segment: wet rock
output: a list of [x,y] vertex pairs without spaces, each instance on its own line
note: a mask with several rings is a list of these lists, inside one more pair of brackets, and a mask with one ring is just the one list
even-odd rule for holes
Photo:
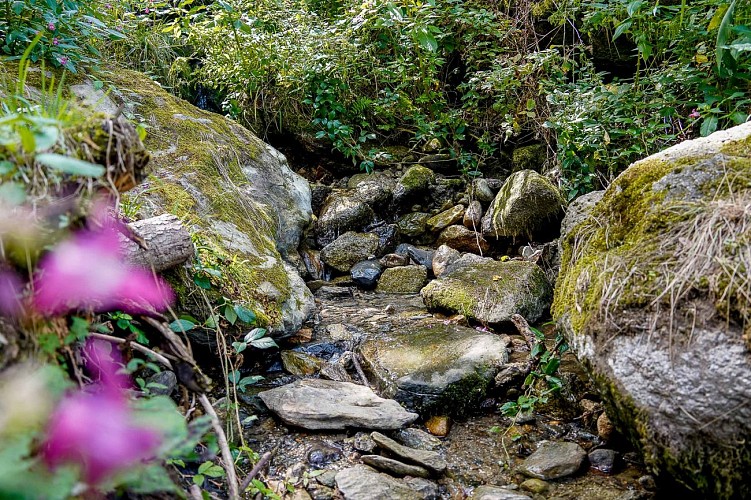
[[372,222],[375,217],[374,213],[368,204],[357,198],[336,193],[329,196],[315,225],[316,241],[320,247],[324,247],[334,241],[340,235],[346,232],[360,230]]
[[364,289],[374,289],[383,270],[383,268],[377,259],[376,259],[359,262],[352,267],[350,271],[350,275],[353,281],[360,287]]
[[527,362],[517,362],[508,364],[495,376],[495,384],[496,388],[505,393],[509,390],[520,387],[529,372],[529,366]]
[[301,377],[315,374],[319,371],[323,363],[320,359],[304,353],[293,351],[282,351],[281,356],[282,362],[285,370],[290,373]]
[[322,261],[332,268],[342,272],[348,272],[358,262],[366,260],[375,255],[379,245],[379,239],[377,235],[369,233],[356,233],[351,231],[343,234],[334,241],[326,246],[321,251],[321,257]]
[[381,172],[375,172],[371,174],[358,174],[353,176],[348,183],[348,187],[355,189],[356,197],[363,201],[375,209],[386,206],[391,200],[395,184],[394,180]]
[[330,186],[322,184],[310,184],[311,192],[311,201],[312,211],[314,214],[318,214],[323,206],[332,189]]
[[322,286],[315,291],[315,296],[320,299],[333,300],[339,299],[350,298],[353,296],[353,292],[352,288],[348,287],[330,286]]
[[522,261],[501,262],[497,261],[486,261],[478,264],[469,264],[454,269],[429,283],[421,292],[424,301],[429,310],[437,310],[465,314],[468,318],[490,324],[508,323],[513,314],[520,314],[531,323],[543,316],[549,306],[552,298],[552,290],[542,270],[534,264]]
[[376,446],[375,442],[372,438],[369,433],[363,432],[359,432],[355,434],[353,446],[358,451],[366,453],[371,453],[375,450]]
[[446,245],[440,245],[433,256],[432,264],[433,272],[436,277],[442,276],[450,265],[461,257],[460,252]]
[[429,198],[431,205],[441,211],[447,210],[452,207],[461,196],[461,192],[464,190],[465,184],[463,180],[458,178],[437,178],[435,183],[430,185],[429,192]]
[[393,433],[394,438],[402,444],[411,448],[419,449],[420,450],[433,451],[441,446],[441,441],[432,435],[419,429],[413,428],[404,428]]
[[422,249],[409,244],[400,244],[395,251],[395,253],[409,256],[412,261],[419,265],[425,266],[428,270],[432,270],[432,260],[434,255],[434,251]]
[[398,477],[410,476],[426,478],[431,476],[428,470],[422,467],[403,463],[396,460],[376,455],[365,455],[360,458],[365,464],[377,469]]
[[473,200],[469,205],[462,219],[462,224],[467,228],[473,231],[481,231],[482,225],[482,219],[483,211],[482,206],[478,200]]
[[404,266],[409,263],[409,256],[393,253],[391,254],[387,254],[382,257],[379,262],[385,268],[390,268]]
[[161,372],[153,374],[153,375],[146,379],[146,386],[148,389],[150,394],[155,395],[171,395],[177,386],[177,378],[174,372],[166,370]]
[[528,496],[505,488],[494,486],[484,485],[475,488],[470,498],[473,500],[533,500]]
[[606,449],[596,449],[589,453],[588,457],[590,463],[590,467],[603,473],[610,474],[614,472],[617,464],[617,454],[614,450]]
[[397,222],[397,226],[400,234],[406,238],[413,241],[418,240],[427,233],[427,220],[431,217],[429,213],[413,212],[399,218]]
[[451,419],[447,416],[433,416],[428,419],[425,424],[430,433],[436,436],[443,437],[448,436],[451,426]]
[[379,239],[379,244],[376,253],[377,256],[381,256],[397,246],[399,238],[399,230],[397,224],[384,224],[369,230],[368,232],[377,235]]
[[605,412],[600,414],[597,420],[597,431],[599,436],[603,441],[608,442],[614,431],[614,426]]
[[470,190],[470,196],[474,199],[478,200],[482,203],[488,203],[492,202],[495,197],[495,193],[488,184],[488,180],[482,178],[478,178],[473,180]]
[[550,491],[551,485],[546,482],[536,478],[531,478],[526,480],[520,485],[521,489],[537,494],[541,495],[546,493]]
[[322,467],[339,460],[342,458],[342,453],[340,449],[331,445],[321,442],[315,442],[309,449],[306,455],[308,463],[316,467]]
[[311,482],[308,484],[307,491],[313,500],[334,500],[336,493],[333,488]]
[[490,206],[482,220],[482,232],[487,237],[523,237],[532,238],[551,235],[555,236],[559,229],[559,225],[565,203],[558,189],[546,178],[531,170],[524,170],[511,175],[506,181]]
[[259,395],[264,402],[285,424],[311,430],[356,428],[375,429],[398,429],[417,419],[417,414],[407,412],[396,401],[380,398],[367,387],[345,382],[338,382],[316,379],[303,379],[287,385],[262,392]]
[[341,492],[345,500],[364,500],[383,499],[406,500],[421,500],[421,496],[402,481],[385,474],[380,473],[365,465],[358,465],[338,472],[336,476],[336,485]]
[[425,266],[417,265],[410,265],[406,266],[389,268],[384,271],[378,283],[377,291],[384,293],[392,293],[405,294],[418,293],[424,286],[427,281],[427,270]]
[[507,338],[441,322],[417,323],[405,327],[403,331],[391,331],[388,336],[367,339],[360,348],[364,366],[375,376],[381,392],[424,414],[433,411],[450,411],[456,414],[462,414],[478,407],[492,381],[494,376],[507,360]]
[[339,361],[332,361],[328,362],[321,368],[319,373],[321,378],[334,381],[345,382],[352,382],[352,380],[342,363]]
[[443,474],[447,467],[447,462],[436,452],[432,451],[418,450],[404,446],[382,434],[378,432],[374,432],[370,435],[379,447],[400,458],[419,465],[436,474]]
[[519,468],[520,472],[528,476],[546,481],[565,477],[576,473],[580,468],[587,454],[578,444],[569,442],[561,442],[543,441],[535,452],[524,460],[523,464]]
[[431,184],[435,183],[435,175],[433,171],[421,165],[416,165],[409,168],[402,176],[397,183],[393,193],[395,203],[414,203],[415,200],[426,194]]
[[427,226],[430,231],[438,232],[449,226],[457,223],[461,221],[464,215],[465,211],[464,205],[457,205],[447,210],[442,212],[432,217],[426,221]]
[[320,252],[316,250],[312,250],[304,247],[300,252],[307,273],[312,280],[322,280],[324,277],[324,265],[320,258]]
[[438,500],[440,496],[438,485],[432,481],[423,478],[415,477],[408,477],[403,480],[409,487],[421,495],[422,495],[423,500]]
[[446,245],[461,252],[468,252],[477,254],[481,253],[486,254],[491,247],[482,234],[471,230],[461,225],[451,225],[441,232],[437,241],[437,245]]

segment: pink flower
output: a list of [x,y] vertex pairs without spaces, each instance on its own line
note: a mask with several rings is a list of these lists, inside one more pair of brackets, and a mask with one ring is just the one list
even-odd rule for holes
[[55,38],[53,38],[52,44],[55,46],[59,45],[59,40],[56,36]]
[[21,311],[22,307],[20,299],[21,291],[23,287],[21,279],[15,272],[8,270],[0,270],[0,315],[12,317],[18,315]]
[[63,65],[67,64],[68,60],[69,59],[65,56],[61,56],[58,60],[61,65]]
[[97,311],[120,309],[136,313],[165,308],[174,298],[168,285],[147,270],[131,266],[122,262],[117,234],[110,227],[99,231],[82,230],[70,239],[59,244],[40,261],[34,282],[35,287],[34,305],[40,313],[50,315],[62,314],[79,309],[91,309]]
[[150,10],[147,6],[145,9],[145,13],[147,14],[150,13]]
[[64,463],[75,463],[80,465],[84,480],[91,485],[95,485],[119,472],[131,467],[153,456],[162,441],[161,437],[156,431],[136,424],[117,375],[118,364],[99,345],[90,342],[86,347],[88,360],[97,355],[98,368],[102,382],[99,392],[88,393],[81,391],[65,397],[52,414],[42,452],[45,463],[52,468]]
[[51,31],[55,31],[56,28],[54,23],[53,22],[49,22],[47,28]]
[[687,116],[692,119],[697,119],[701,117],[701,114],[696,110],[698,109],[693,109],[691,113]]

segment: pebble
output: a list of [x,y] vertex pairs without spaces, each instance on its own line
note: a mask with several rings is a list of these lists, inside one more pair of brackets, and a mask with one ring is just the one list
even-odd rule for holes
[[551,488],[550,484],[546,482],[536,478],[530,478],[521,483],[521,489],[537,494],[543,494],[549,491]]
[[606,449],[597,449],[590,452],[588,456],[591,468],[607,474],[613,473],[615,469],[618,456],[614,450]]
[[474,500],[532,500],[529,496],[512,491],[509,489],[495,486],[483,485],[485,486],[480,486],[475,489],[470,498]]
[[375,450],[376,446],[375,442],[368,433],[364,432],[359,432],[355,434],[353,446],[358,451],[366,453],[371,453]]
[[342,454],[340,449],[325,443],[320,442],[312,445],[307,454],[307,461],[312,465],[319,467],[327,465],[342,458]]
[[451,426],[451,419],[447,416],[432,416],[425,424],[429,432],[435,436],[445,437],[449,434]]

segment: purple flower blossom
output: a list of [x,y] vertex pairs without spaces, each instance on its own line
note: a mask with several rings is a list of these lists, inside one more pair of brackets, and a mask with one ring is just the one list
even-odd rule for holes
[[56,36],[55,38],[53,38],[52,44],[55,46],[59,45],[59,40]]
[[21,279],[15,272],[8,270],[0,270],[0,315],[12,317],[17,315],[21,312],[22,306],[20,301],[21,291],[23,287]]
[[33,303],[39,312],[48,315],[56,315],[79,309],[91,309],[97,311],[120,309],[136,313],[157,309],[164,309],[174,297],[168,285],[148,271],[128,265],[121,260],[118,235],[109,227],[99,231],[84,230],[58,245],[40,261],[34,283],[35,294]]
[[693,109],[691,113],[687,116],[692,119],[697,119],[701,117],[701,115],[698,111],[697,109]]
[[82,391],[66,396],[52,414],[42,452],[45,463],[52,468],[64,463],[75,463],[80,465],[84,480],[91,485],[95,485],[117,473],[153,456],[162,441],[161,437],[155,430],[136,425],[126,397],[120,385],[117,373],[118,365],[111,356],[95,343],[89,343],[86,348],[89,361],[96,355],[101,378],[100,391],[88,393]]
[[61,65],[63,65],[67,64],[68,60],[69,59],[65,56],[61,56],[58,60]]
[[55,31],[56,27],[54,23],[53,22],[49,22],[47,28],[51,31]]

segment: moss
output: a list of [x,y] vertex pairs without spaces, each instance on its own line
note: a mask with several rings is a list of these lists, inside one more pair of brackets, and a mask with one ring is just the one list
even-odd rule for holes
[[378,283],[377,291],[386,293],[407,294],[420,292],[427,280],[427,270],[425,266],[411,265],[407,266],[389,268],[384,271]]
[[420,165],[416,165],[411,167],[404,173],[399,182],[407,192],[414,192],[423,191],[427,189],[429,185],[435,182],[435,175],[433,171],[426,167]]
[[547,158],[546,153],[545,146],[540,143],[516,148],[512,153],[513,171],[530,170],[540,172]]

